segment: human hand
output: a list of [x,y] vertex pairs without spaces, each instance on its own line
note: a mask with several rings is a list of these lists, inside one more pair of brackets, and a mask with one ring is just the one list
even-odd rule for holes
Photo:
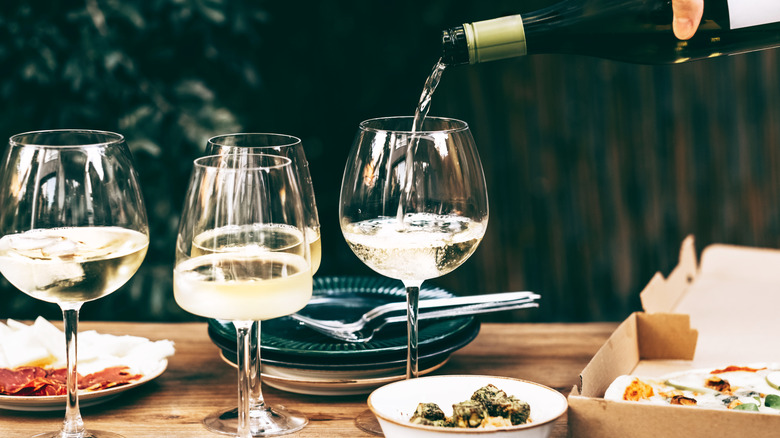
[[704,5],[704,0],[672,0],[673,14],[674,14],[673,23],[673,31],[676,37],[682,40],[686,40],[692,37],[696,31],[702,18]]

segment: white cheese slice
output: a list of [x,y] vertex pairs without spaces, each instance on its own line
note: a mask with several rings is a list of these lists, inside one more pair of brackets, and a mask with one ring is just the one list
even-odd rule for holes
[[98,372],[110,367],[121,366],[128,366],[122,359],[114,356],[105,356],[103,357],[99,357],[84,363],[79,362],[78,367],[78,371],[83,377],[93,373]]
[[100,340],[100,334],[93,330],[80,332],[78,336],[78,360],[79,364],[85,363],[99,358],[103,352],[101,349]]
[[145,375],[154,374],[158,371],[161,363],[165,358],[174,354],[174,343],[169,340],[162,340],[160,341],[144,343],[136,346],[127,352],[127,354],[124,358],[131,371]]
[[33,337],[37,343],[47,349],[50,355],[54,358],[54,362],[62,362],[64,367],[66,352],[64,333],[51,323],[42,317],[38,317],[30,328]]
[[1,322],[0,323],[0,342],[2,342],[3,338],[9,335],[14,331],[5,324]]
[[9,369],[21,366],[45,366],[52,362],[54,359],[46,348],[37,343],[31,335],[31,332],[27,330],[18,330],[11,335],[5,337],[1,345]]
[[9,318],[6,321],[7,326],[13,331],[26,330],[29,326],[23,323]]
[[[93,330],[78,333],[78,372],[84,376],[113,366],[128,366],[134,374],[156,374],[165,362],[165,358],[174,354],[174,345],[172,341],[166,340],[153,342],[146,338],[135,336],[119,336],[98,333]],[[40,317],[31,325],[8,319],[6,324],[0,323],[0,367],[13,368],[20,366],[38,366],[64,369],[66,365],[64,333],[44,318]]]

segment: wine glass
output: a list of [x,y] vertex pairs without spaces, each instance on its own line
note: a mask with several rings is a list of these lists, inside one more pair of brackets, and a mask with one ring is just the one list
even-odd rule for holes
[[[296,137],[283,134],[261,133],[241,133],[215,136],[208,141],[206,155],[241,155],[262,153],[287,157],[292,161],[293,171],[298,176],[306,226],[306,231],[310,248],[312,268],[312,276],[318,270],[321,260],[321,240],[320,227],[314,192],[308,164],[301,140]],[[304,415],[290,411],[285,412],[282,406],[267,406],[262,396],[260,379],[262,368],[260,352],[260,325],[255,322],[250,330],[249,364],[250,374],[250,407],[249,416],[251,429],[254,436],[266,436],[270,434],[290,433],[303,428],[309,421]],[[210,431],[227,434],[235,434],[237,430],[238,408],[233,408],[211,414],[203,422]],[[285,421],[288,425],[279,431],[268,430],[269,417],[276,417],[280,421]]]
[[40,434],[36,437],[101,438],[121,437],[116,433],[85,429],[78,404],[77,341],[79,311],[83,303],[103,297],[117,290],[137,271],[147,252],[149,237],[146,213],[133,161],[123,137],[117,133],[87,130],[51,130],[18,134],[11,137],[0,171],[0,271],[16,288],[37,299],[58,304],[63,311],[67,372],[67,397],[65,418],[61,431]]
[[238,419],[235,434],[242,438],[253,437],[252,425],[262,424],[266,436],[286,433],[291,424],[297,427],[296,421],[287,421],[284,411],[274,413],[258,423],[249,419],[250,370],[249,366],[249,332],[254,322],[295,313],[306,305],[312,294],[311,258],[298,180],[289,158],[265,154],[231,154],[206,156],[195,160],[178,234],[174,275],[174,295],[177,303],[188,312],[206,317],[233,321],[237,335],[238,367]]
[[[419,289],[424,280],[445,275],[459,266],[475,251],[485,232],[488,220],[488,207],[486,186],[482,168],[468,125],[464,122],[450,118],[427,117],[420,130],[412,130],[414,117],[391,117],[367,120],[361,123],[346,166],[341,188],[339,213],[342,232],[349,246],[361,261],[380,274],[402,281],[407,291],[408,340],[406,378],[418,378],[418,311]],[[368,410],[357,422],[359,427],[372,433],[382,433],[375,419]]]
[[222,134],[209,139],[206,151],[206,155],[233,155],[258,154],[279,155],[289,158],[292,162],[293,172],[298,176],[304,213],[307,235],[311,251],[312,274],[316,274],[321,262],[321,241],[320,226],[314,191],[308,163],[301,140],[296,137],[283,134],[261,133]]

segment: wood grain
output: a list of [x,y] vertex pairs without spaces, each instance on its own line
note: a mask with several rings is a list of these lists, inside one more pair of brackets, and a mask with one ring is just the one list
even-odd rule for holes
[[[236,404],[236,372],[219,358],[218,350],[208,339],[205,323],[129,323],[85,322],[80,325],[80,330],[92,330],[119,335],[127,334],[147,337],[152,340],[171,339],[176,343],[176,354],[170,359],[167,371],[154,381],[127,392],[107,403],[81,409],[87,428],[112,431],[130,438],[218,437],[201,426],[201,421],[209,412]],[[490,323],[483,324],[479,335],[472,343],[452,355],[450,361],[436,374],[479,374],[507,376],[535,381],[555,388],[565,394],[577,383],[579,373],[617,325],[612,323],[562,324],[508,324]],[[286,406],[304,413],[310,420],[309,426],[290,437],[370,437],[354,425],[354,417],[366,409],[366,396],[325,397],[287,393],[265,386],[264,393],[267,402]],[[0,436],[10,438],[25,437],[60,428],[63,412],[26,413],[0,410]],[[559,438],[567,436],[566,420],[560,419],[552,437]]]

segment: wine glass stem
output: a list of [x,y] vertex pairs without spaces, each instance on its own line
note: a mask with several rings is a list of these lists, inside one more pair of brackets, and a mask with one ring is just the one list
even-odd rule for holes
[[67,400],[65,416],[62,431],[62,438],[72,438],[83,437],[85,430],[83,420],[80,414],[78,400],[77,348],[77,338],[79,311],[81,303],[62,305],[66,351],[67,383]]
[[238,380],[238,417],[237,436],[240,438],[251,438],[252,434],[250,428],[248,415],[249,411],[251,390],[250,362],[250,344],[249,330],[252,328],[252,321],[234,321],[234,325],[236,329],[237,337]]
[[406,288],[407,302],[407,330],[408,342],[406,379],[415,378],[419,377],[418,360],[418,313],[419,291],[422,281],[415,282],[409,281],[403,281]]
[[260,322],[255,320],[250,331],[250,348],[249,352],[250,380],[250,412],[265,409],[265,404],[261,389],[261,376],[262,372],[261,353],[261,343]]

